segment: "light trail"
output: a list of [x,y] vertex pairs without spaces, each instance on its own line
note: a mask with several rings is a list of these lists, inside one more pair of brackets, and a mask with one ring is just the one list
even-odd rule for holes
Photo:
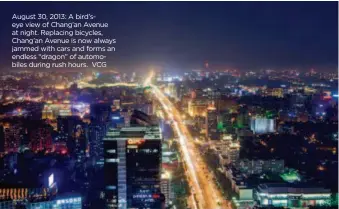
[[193,203],[194,209],[198,209],[198,207],[193,195],[190,197],[192,197],[192,201]]
[[[202,196],[201,188],[197,177],[195,168],[192,161],[191,157],[189,154],[188,148],[185,137],[180,128],[179,127],[178,122],[174,120],[173,115],[170,111],[170,110],[175,107],[169,107],[164,101],[170,102],[166,96],[164,96],[157,86],[153,85],[154,84],[149,84],[163,107],[165,111],[170,118],[173,122],[175,131],[178,135],[179,139],[179,143],[182,151],[183,156],[189,171],[190,175],[194,182],[194,186],[195,186],[198,193]],[[193,200],[195,208],[198,208],[196,203],[193,196]],[[200,204],[205,205],[205,203],[201,197],[202,202],[200,202]],[[201,205],[200,209],[204,208]]]
[[147,86],[152,83],[151,82],[151,81],[154,75],[154,74],[153,70],[151,70],[149,75],[144,82],[145,83],[142,85]]
[[[166,111],[167,115],[169,115],[171,119],[173,122],[175,130],[179,137],[179,142],[183,150],[184,157],[187,164],[191,170],[192,172],[193,170],[192,174],[194,182],[196,183],[199,188],[200,189],[201,189],[199,184],[198,181],[197,177],[195,173],[195,169],[193,165],[193,163],[191,159],[188,151],[186,142],[184,138],[184,134],[181,131],[179,127],[177,122],[174,120],[173,115],[169,112],[170,108],[164,103],[162,99],[159,98],[159,101]],[[160,90],[154,85],[152,84],[150,84],[154,91],[157,91],[157,95],[161,94]]]
[[[209,178],[206,178],[206,169],[205,171],[206,166],[204,161],[199,162],[198,149],[197,151],[194,144],[194,140],[185,124],[182,121],[181,115],[180,113],[173,104],[168,98],[157,86],[150,83],[153,73],[151,73],[144,84],[151,87],[155,98],[159,101],[164,111],[168,116],[173,123],[173,127],[175,131],[178,135],[181,152],[186,165],[190,184],[193,188],[193,193],[192,197],[193,205],[192,203],[193,208],[200,209],[226,209],[230,208],[224,200],[222,193],[221,193],[213,182],[209,181]],[[207,176],[213,176],[210,172]]]

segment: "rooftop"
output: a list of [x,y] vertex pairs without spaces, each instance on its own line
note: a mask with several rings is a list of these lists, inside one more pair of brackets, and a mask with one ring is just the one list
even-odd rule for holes
[[300,193],[330,193],[330,189],[327,189],[321,186],[314,185],[308,184],[304,184],[306,183],[301,184],[279,183],[268,183],[266,184],[261,184],[258,186],[258,190],[261,192],[274,193],[295,193],[293,194]]
[[104,140],[127,140],[131,138],[141,138],[151,140],[161,140],[162,138],[162,132],[159,126],[142,126],[138,127],[132,127],[114,128],[110,128],[108,131]]

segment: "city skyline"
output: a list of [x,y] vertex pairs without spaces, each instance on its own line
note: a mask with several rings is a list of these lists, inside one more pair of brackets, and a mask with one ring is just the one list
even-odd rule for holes
[[330,2],[7,2],[0,5],[0,209],[225,209],[338,209],[338,16],[338,2]]

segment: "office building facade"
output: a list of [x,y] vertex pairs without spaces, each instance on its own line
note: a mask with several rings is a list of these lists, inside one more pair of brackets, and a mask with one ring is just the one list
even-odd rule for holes
[[104,166],[106,202],[106,208],[115,209],[150,208],[161,208],[161,146],[162,136],[160,128],[156,126],[142,127],[126,127],[118,129],[110,128],[104,140]]

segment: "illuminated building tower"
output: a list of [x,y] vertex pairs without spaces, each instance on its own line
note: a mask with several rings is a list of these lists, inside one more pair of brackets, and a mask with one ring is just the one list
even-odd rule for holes
[[5,152],[9,153],[10,152],[18,152],[18,150],[24,138],[25,131],[24,130],[20,124],[13,124],[15,125],[9,124],[4,124],[4,142]]
[[208,90],[207,95],[209,102],[213,102],[214,103],[216,108],[219,112],[220,108],[219,107],[219,103],[221,96],[221,91],[218,89],[214,89],[209,91]]
[[170,173],[166,171],[167,172],[163,172],[161,176],[161,192],[165,197],[165,203],[167,207],[173,198],[172,192],[171,189],[171,175]]
[[106,189],[105,195],[106,199],[106,208],[120,209],[121,208],[149,208],[154,209],[161,208],[162,201],[161,194],[161,146],[162,136],[160,128],[158,126],[126,127],[118,129],[110,128],[104,140],[104,156],[105,160],[104,169],[104,174]]
[[76,126],[74,134],[75,148],[75,156],[78,164],[79,163],[83,163],[86,157],[87,151],[87,136],[86,138],[87,132],[87,125],[83,123]]
[[[111,124],[112,118],[112,110],[110,104],[100,103],[98,104],[91,104],[90,109],[91,124],[90,124],[88,129],[89,149],[89,154],[94,163],[98,165],[103,165],[104,157],[103,137],[104,137],[106,133],[108,128]],[[120,100],[114,100],[115,104],[119,106],[120,109]]]
[[207,100],[201,99],[191,99],[193,100],[188,101],[188,112],[191,117],[201,116],[204,117],[206,116],[206,108],[208,107]]
[[50,126],[46,124],[44,124],[32,130],[30,134],[29,146],[31,150],[35,152],[43,150],[50,151],[51,151],[52,147],[52,140],[51,131],[52,131]]
[[103,147],[103,137],[105,136],[106,132],[106,127],[102,125],[94,123],[91,123],[89,126],[88,134],[89,138],[89,153],[91,158],[95,164],[103,164],[103,152],[104,154]]
[[274,119],[270,119],[263,117],[254,117],[252,118],[251,119],[251,129],[254,133],[259,134],[270,133],[275,132],[275,121]]
[[57,119],[57,129],[59,133],[63,133],[64,134],[68,137],[72,136],[72,135],[74,132],[76,126],[82,122],[78,116],[59,116]]
[[217,126],[218,122],[217,117],[218,116],[217,113],[216,108],[212,106],[211,106],[207,108],[206,125],[206,135],[207,139],[212,140],[218,140],[220,135],[217,130]]
[[76,156],[76,151],[77,141],[75,140],[77,135],[77,127],[83,125],[83,123],[78,116],[66,116],[60,117],[60,115],[57,119],[57,129],[59,133],[66,141],[68,152],[70,154],[74,156],[75,154]]
[[226,152],[227,155],[229,160],[228,163],[233,163],[237,162],[237,161],[239,158],[240,149],[240,145],[239,142],[232,142],[228,147],[227,145]]

